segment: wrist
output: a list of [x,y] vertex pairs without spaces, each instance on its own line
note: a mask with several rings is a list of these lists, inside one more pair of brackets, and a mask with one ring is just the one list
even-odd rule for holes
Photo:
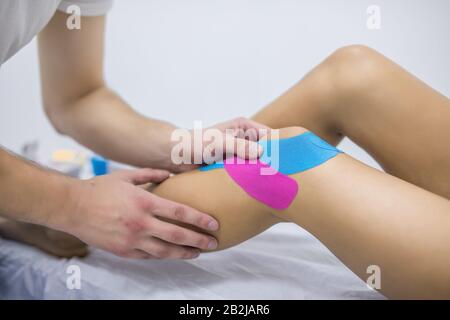
[[62,176],[56,184],[53,190],[53,203],[46,208],[48,213],[45,225],[51,228],[67,232],[69,231],[68,229],[75,226],[75,218],[78,214],[81,203],[80,204],[81,197],[81,193],[83,186],[83,182],[84,181]]
[[149,167],[159,169],[163,169],[171,171],[173,164],[171,158],[171,153],[173,148],[177,142],[172,140],[172,133],[179,128],[168,123],[162,122],[157,125],[153,124],[153,126],[149,125],[147,126],[149,129],[146,134],[146,147],[147,145],[146,152],[147,162],[143,167]]

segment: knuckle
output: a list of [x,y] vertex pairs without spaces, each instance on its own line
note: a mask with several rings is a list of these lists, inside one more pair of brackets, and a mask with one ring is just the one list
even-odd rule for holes
[[169,257],[171,252],[170,251],[168,248],[164,247],[162,248],[160,248],[156,250],[155,254],[157,257],[162,259],[167,258]]
[[208,239],[205,237],[199,237],[196,241],[195,239],[195,243],[198,248],[207,248],[208,244]]
[[146,219],[142,217],[134,217],[127,219],[124,223],[127,230],[130,235],[131,238],[135,238],[133,236],[137,233],[138,233],[146,229],[147,225]]
[[185,208],[184,208],[180,206],[176,206],[174,210],[174,217],[178,220],[184,221],[186,218],[186,212]]
[[141,195],[137,196],[135,201],[136,201],[138,208],[148,211],[146,210],[151,210],[153,209],[155,205],[153,201],[150,200],[147,194],[144,195],[146,196]]
[[208,220],[205,216],[201,215],[196,219],[196,221],[195,222],[197,226],[202,227],[206,227],[208,224]]
[[172,232],[170,236],[170,241],[174,243],[179,243],[185,240],[186,237],[185,236],[184,232],[183,232],[180,230],[176,230]]

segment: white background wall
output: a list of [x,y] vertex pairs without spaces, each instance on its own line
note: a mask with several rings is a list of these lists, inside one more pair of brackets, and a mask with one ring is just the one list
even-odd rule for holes
[[[117,0],[109,16],[106,39],[106,75],[108,83],[140,112],[149,116],[169,120],[181,126],[191,126],[194,119],[210,124],[240,115],[250,116],[293,84],[331,52],[341,46],[354,43],[366,44],[380,51],[444,94],[450,97],[450,0],[344,0],[340,1],[330,0],[311,1],[291,0]],[[81,148],[71,140],[57,135],[45,117],[41,106],[36,45],[35,40],[0,68],[0,144],[17,152],[24,141],[39,139],[44,155],[56,148],[63,147]],[[376,3],[381,9],[381,30],[370,30],[366,27],[367,7]],[[364,152],[348,141],[341,146],[344,150],[370,164],[374,163]]]

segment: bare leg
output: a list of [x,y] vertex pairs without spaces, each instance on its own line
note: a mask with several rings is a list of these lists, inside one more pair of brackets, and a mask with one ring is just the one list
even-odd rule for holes
[[371,154],[387,172],[439,195],[450,198],[450,104],[450,100],[425,84],[394,63],[375,51],[363,46],[350,46],[338,50],[308,74],[295,86],[260,112],[254,116],[254,120],[264,123],[274,128],[293,126],[304,126],[332,143],[337,144],[343,136],[347,136]]
[[87,246],[82,242],[76,238],[68,234],[42,226],[0,218],[0,235],[4,238],[21,242],[38,248],[47,253],[60,257],[85,256],[88,252]]
[[[295,200],[287,210],[275,211],[252,199],[230,179],[224,169],[203,172],[197,171],[181,174],[169,179],[154,189],[155,193],[163,197],[189,205],[211,214],[219,220],[221,227],[215,235],[219,243],[219,250],[238,244],[280,221],[292,221],[310,231],[353,271],[363,279],[367,279],[366,268],[372,264],[381,267],[381,292],[392,298],[450,298],[450,201],[397,178],[369,167],[346,155],[342,154],[315,168],[292,176],[299,183],[300,191]],[[301,128],[281,129],[281,137],[295,135],[306,131]]]
[[[432,89],[383,56],[370,49],[360,46],[351,46],[337,51],[311,72],[295,86],[255,116],[255,120],[276,128],[291,126],[305,126],[335,145],[346,135],[369,152],[383,167],[387,172],[450,199],[450,165],[450,148],[442,148],[442,145],[450,145],[450,103],[448,99]],[[334,183],[311,181],[315,188],[321,185],[328,188],[328,194],[335,195],[332,202],[321,202],[322,198],[328,195],[303,192],[304,198],[317,200],[309,208],[305,201],[299,210],[290,209],[288,214],[275,216],[289,219],[310,230],[353,270],[364,279],[367,265],[376,264],[382,268],[385,281],[382,291],[392,297],[440,297],[448,295],[450,289],[441,285],[448,282],[448,275],[444,270],[450,267],[441,254],[449,255],[445,239],[448,232],[448,203],[401,181],[359,165],[354,161],[344,161],[345,172],[355,167],[355,173],[364,173],[360,180],[355,180],[349,187],[347,177],[334,173]],[[199,205],[205,211],[215,212],[224,227],[218,236],[224,247],[266,228],[274,222],[267,217],[266,209],[235,196],[228,196],[220,186],[212,191],[224,196],[223,201],[213,197],[209,200],[196,200],[195,193],[199,190],[191,189],[188,198],[184,198],[182,190],[178,196],[192,205]],[[405,203],[415,198],[415,192],[422,195],[418,205],[409,207]],[[211,189],[211,180],[204,176],[198,178],[193,175],[190,179],[199,179],[199,184],[207,184]],[[372,192],[384,194],[383,190],[392,191],[383,199],[379,199],[380,206]],[[341,188],[347,192],[343,195],[335,189],[343,180],[348,183]],[[436,202],[440,203],[437,211],[423,204]],[[215,176],[210,178],[215,181],[227,180],[223,177]],[[378,181],[378,187],[371,186],[371,177]],[[244,206],[240,209],[234,206],[233,199]],[[427,263],[417,264],[423,258],[427,259]],[[400,207],[396,207],[396,201],[404,202]],[[434,230],[440,235],[433,239]],[[329,167],[340,159],[330,161]],[[413,266],[405,271],[405,265]],[[302,180],[305,192],[306,181]],[[250,223],[244,228],[241,223]],[[439,252],[439,256],[429,254]]]

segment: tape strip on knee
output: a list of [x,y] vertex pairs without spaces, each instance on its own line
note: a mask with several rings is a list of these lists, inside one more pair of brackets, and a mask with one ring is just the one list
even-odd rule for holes
[[[319,137],[310,131],[290,138],[277,139],[277,141],[263,140],[258,143],[264,148],[264,152],[260,159],[256,161],[244,161],[235,157],[213,164],[201,167],[199,170],[206,171],[223,168],[227,171],[228,175],[248,194],[252,197],[270,207],[280,210],[288,208],[297,195],[299,188],[297,181],[289,177],[289,175],[305,171],[320,165],[342,152]],[[265,172],[271,171],[271,174],[261,174]]]

